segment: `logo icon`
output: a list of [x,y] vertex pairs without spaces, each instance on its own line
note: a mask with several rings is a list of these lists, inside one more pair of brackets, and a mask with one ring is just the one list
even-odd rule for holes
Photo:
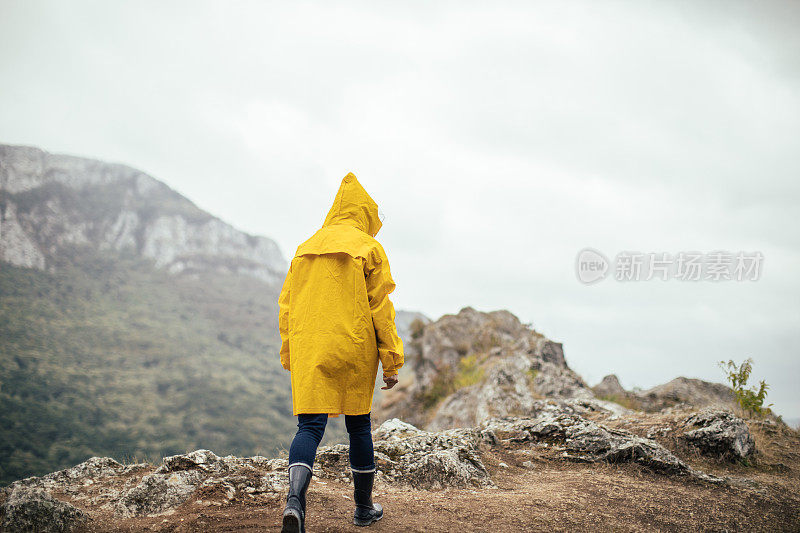
[[576,260],[576,274],[579,281],[587,285],[595,283],[605,278],[609,269],[609,260],[600,252],[591,248],[585,248],[578,253]]

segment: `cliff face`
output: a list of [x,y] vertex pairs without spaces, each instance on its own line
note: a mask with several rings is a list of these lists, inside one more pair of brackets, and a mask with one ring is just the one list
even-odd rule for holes
[[50,154],[37,148],[0,145],[0,260],[15,265],[43,270],[53,268],[64,252],[76,246],[133,253],[153,260],[156,267],[175,273],[209,271],[251,275],[271,284],[281,283],[288,266],[275,242],[267,238],[248,235],[196,207],[193,203],[154,178],[131,167],[72,156]]

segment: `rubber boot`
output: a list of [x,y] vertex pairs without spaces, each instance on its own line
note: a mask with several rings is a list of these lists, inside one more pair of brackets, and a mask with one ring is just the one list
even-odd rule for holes
[[286,504],[283,517],[282,533],[305,533],[306,501],[306,492],[312,476],[311,470],[305,466],[301,465],[293,465],[289,470],[289,491],[286,500]]
[[354,515],[354,524],[358,526],[368,526],[383,517],[383,510],[380,504],[372,503],[372,495],[375,473],[375,471],[367,473],[357,472],[352,472],[354,485],[354,501],[356,505]]

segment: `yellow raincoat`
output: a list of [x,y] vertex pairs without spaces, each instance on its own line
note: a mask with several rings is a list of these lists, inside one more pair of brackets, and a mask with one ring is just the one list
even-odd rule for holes
[[384,377],[395,374],[404,363],[403,344],[396,331],[394,307],[388,297],[395,287],[384,250],[374,237],[381,227],[377,205],[364,189],[353,174],[349,173],[342,181],[332,206],[321,229],[299,246],[291,262],[279,299],[279,328],[282,341],[280,356],[282,366],[291,372],[293,413],[319,413],[356,415],[370,412],[379,359],[382,365]]

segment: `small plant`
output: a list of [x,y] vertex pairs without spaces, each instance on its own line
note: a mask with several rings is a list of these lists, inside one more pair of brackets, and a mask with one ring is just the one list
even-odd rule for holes
[[484,373],[483,369],[479,367],[477,354],[472,354],[459,360],[459,370],[455,380],[455,388],[457,389],[475,384],[483,378]]
[[746,388],[752,369],[753,358],[748,358],[738,366],[733,360],[726,361],[720,361],[719,365],[725,373],[738,403],[743,410],[754,415],[762,416],[770,412],[770,408],[773,404],[764,406],[764,402],[766,398],[769,385],[762,379],[757,387]]
[[430,387],[423,392],[417,393],[416,398],[422,404],[423,409],[428,410],[435,406],[447,396],[453,392],[454,386],[452,373],[448,370],[444,370],[434,379]]

